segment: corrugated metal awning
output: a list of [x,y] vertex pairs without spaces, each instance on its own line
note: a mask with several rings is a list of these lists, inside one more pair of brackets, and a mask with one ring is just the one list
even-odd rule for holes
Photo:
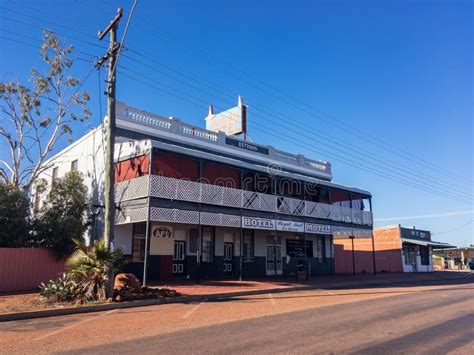
[[455,247],[451,245],[450,244],[437,242],[414,239],[406,238],[401,238],[402,242],[418,245],[425,246],[430,246],[434,248],[435,249],[439,249],[451,248]]

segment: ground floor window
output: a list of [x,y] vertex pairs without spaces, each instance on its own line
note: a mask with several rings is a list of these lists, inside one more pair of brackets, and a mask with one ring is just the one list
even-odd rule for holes
[[253,262],[254,260],[254,231],[252,230],[244,230],[243,241],[244,242],[243,249],[243,261],[246,262]]
[[429,249],[426,247],[420,247],[421,264],[424,265],[429,265]]
[[133,234],[132,257],[132,261],[137,262],[144,261],[145,252],[146,238],[146,223],[137,223],[133,225]]
[[326,237],[324,236],[318,236],[316,242],[317,242],[316,247],[317,245],[317,257],[319,262],[321,263],[325,263],[326,261]]
[[410,247],[407,246],[403,247],[404,257],[404,261],[405,265],[414,265],[416,264],[415,259],[415,255],[416,255],[414,247]]
[[214,253],[215,227],[202,227],[202,261],[205,262],[211,262],[213,261]]

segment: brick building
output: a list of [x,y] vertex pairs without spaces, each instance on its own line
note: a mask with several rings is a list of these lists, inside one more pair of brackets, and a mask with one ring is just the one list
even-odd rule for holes
[[373,234],[373,244],[371,239],[334,239],[335,273],[373,273],[375,264],[377,272],[429,272],[433,271],[433,264],[432,257],[433,249],[453,248],[449,244],[432,241],[430,232],[425,230],[420,230],[413,227],[402,227],[399,225],[394,225],[383,227],[375,228]]

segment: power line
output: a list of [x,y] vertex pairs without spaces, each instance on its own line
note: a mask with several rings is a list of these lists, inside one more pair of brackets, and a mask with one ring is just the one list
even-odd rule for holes
[[[450,198],[457,201],[469,204],[470,202],[463,199],[457,195],[442,193],[424,186],[416,184],[411,181],[402,179],[396,176],[391,175],[379,170],[368,167],[360,164],[356,164],[351,161],[344,158],[338,157],[337,160],[344,162],[347,164],[368,172],[411,187],[446,198]],[[167,89],[160,88],[143,80],[137,79],[137,75],[149,81],[149,79],[132,70],[119,66],[119,68],[135,74],[136,76],[132,76],[121,72],[120,73],[131,79],[144,84],[150,87],[178,98],[201,108],[206,107],[206,103],[200,99],[170,87],[171,86],[165,85]],[[301,139],[295,138],[289,140],[287,135],[283,136],[281,135],[268,133],[268,131],[274,131],[269,127],[259,124],[255,125],[262,127],[266,130],[264,134],[270,135],[278,138],[282,140],[287,141],[293,145],[302,147],[307,149],[313,145],[304,145],[300,144]],[[169,91],[170,89],[181,94],[192,98],[197,101],[205,103],[202,105]],[[310,149],[314,151],[316,150]]]
[[138,2],[138,0],[134,0],[134,2],[127,21],[125,28],[120,45],[119,45],[115,63],[112,69],[112,73],[114,73],[116,67],[118,62],[119,57],[121,53],[121,51],[124,45],[126,36],[128,31],[129,26],[134,13],[136,7]]
[[[450,185],[446,185],[442,183],[437,183],[437,184],[426,181],[424,176],[417,174],[414,172],[401,167],[371,156],[362,152],[361,155],[379,162],[386,165],[389,165],[396,168],[396,170],[388,168],[388,170],[400,175],[400,171],[404,171],[408,174],[402,174],[405,176],[409,176],[412,180],[414,175],[423,179],[421,183],[430,185],[437,189],[441,190],[443,189],[434,185],[444,186],[461,194],[460,197],[465,197],[466,190],[460,190],[455,188]],[[343,143],[335,143],[329,140],[325,144],[335,150],[358,159],[361,159],[356,155],[351,152],[353,151],[360,151],[359,149],[351,147]],[[142,65],[154,71],[158,72],[195,89],[199,90],[201,89],[160,70],[138,61],[127,54],[125,58]],[[304,133],[297,132],[291,127],[284,127],[284,128],[309,139],[315,140],[312,136],[317,136],[324,139],[326,137],[316,132],[311,132],[312,137]],[[364,159],[362,160],[370,164],[379,166],[380,165]],[[343,151],[339,146],[346,147],[349,152]],[[268,120],[262,116],[257,114],[254,116],[260,117],[264,120]],[[291,125],[291,121],[282,119],[286,122]],[[221,99],[224,102],[230,103],[228,102],[230,101]],[[134,49],[129,51],[137,53]],[[303,129],[305,127],[299,126]],[[274,114],[272,117],[278,114]]]
[[[384,173],[383,171],[370,169],[362,165],[358,165],[344,158],[339,157],[331,153],[327,153],[337,157],[336,159],[359,169],[388,179],[411,187],[443,197],[447,198],[450,195],[441,194],[436,191],[431,190],[417,184],[413,184],[411,181],[403,180],[388,174]],[[179,96],[167,90],[162,89],[152,85],[150,86],[154,88],[173,96],[180,98],[180,99],[202,108],[207,107],[207,103],[199,99],[197,99],[205,105],[197,104],[194,102]],[[306,149],[309,147],[299,144],[300,140],[296,139],[291,141],[287,139],[287,136],[276,135],[266,132],[263,134],[267,134],[278,138],[285,141],[289,142],[294,145],[302,147]],[[451,198],[457,201],[465,203],[470,203],[460,199],[456,196],[451,196]],[[266,130],[276,132],[268,127],[264,126],[260,124],[255,124],[262,127]],[[134,80],[141,81],[140,80],[130,76],[123,73],[122,74]],[[175,89],[168,86],[168,88],[173,90],[179,92],[179,91]],[[93,69],[91,71],[83,82],[84,83],[87,79]],[[151,84],[146,83],[144,83],[149,86]],[[27,44],[25,44],[31,46],[33,45]]]
[[[279,89],[274,88],[270,85],[261,80],[253,78],[252,76],[234,65],[224,62],[224,65],[245,75],[253,80],[273,89],[294,100],[315,111],[328,117],[323,117],[308,111],[280,96],[266,90],[257,85],[248,83],[247,81],[235,75],[234,71],[228,74],[254,87],[263,92],[265,92],[287,103],[301,111],[311,116],[322,120],[332,124],[331,121],[334,121],[338,123],[336,126],[347,133],[353,135],[366,141],[370,136],[371,142],[370,143],[375,145],[382,149],[398,156],[404,159],[409,159],[413,158],[419,161],[421,164],[444,174],[448,174],[459,180],[464,181],[464,183],[472,184],[472,182],[457,174],[452,173],[429,162],[415,155],[400,148],[389,142],[386,142],[368,132],[365,132],[360,129],[322,111],[295,98]],[[148,23],[160,31],[166,33],[155,24],[148,21],[146,19],[140,18],[141,22]],[[199,49],[201,51],[206,52],[206,58],[212,58],[212,56],[207,50]],[[354,134],[354,132],[345,130],[342,126],[345,126],[360,134]],[[193,46],[188,44],[188,48],[196,48]],[[408,155],[412,158],[407,158]]]
[[462,225],[461,226],[454,229],[448,231],[440,232],[430,233],[433,235],[439,235],[446,234],[458,231],[473,223],[474,221],[474,220],[471,220],[466,223]]
[[[350,147],[346,144],[341,142],[338,144],[347,147],[351,151],[358,151],[362,155],[391,166],[396,168],[396,169],[404,171],[411,175],[414,175],[423,179],[427,179],[425,175],[418,174],[413,170],[409,170],[398,164],[394,164],[377,158],[366,153],[367,151],[361,148]],[[163,65],[169,69],[194,81],[202,83],[216,91],[223,93],[227,96],[230,96],[223,90],[217,90],[215,84],[208,84],[204,83],[204,81],[193,78],[189,74],[184,74],[178,70],[173,69],[171,66],[161,63],[157,64]],[[306,130],[307,126],[303,127],[294,122],[291,118],[263,109],[259,108],[259,106],[265,107],[263,105],[257,105],[252,103],[252,107],[270,115],[273,117],[279,117],[284,120],[286,119],[291,120],[291,124],[298,126],[305,130]],[[453,187],[450,181],[446,183],[449,184],[448,188],[466,194],[466,189],[461,190]],[[313,132],[312,134],[320,137],[327,140],[328,143],[327,137],[317,133],[318,132]],[[129,19],[128,24],[133,13],[136,4],[135,2],[130,14]],[[136,54],[146,58],[147,57],[137,51],[132,51]],[[446,186],[445,183],[437,183],[437,185]],[[155,62],[156,61],[149,56],[147,60],[151,60]],[[60,26],[71,30],[73,30],[65,26]],[[33,16],[37,20],[42,20]],[[126,31],[125,31],[123,40],[125,37]],[[442,181],[441,179],[437,178],[437,180]],[[166,74],[162,72],[162,74],[168,75]],[[265,84],[267,83],[261,82]]]

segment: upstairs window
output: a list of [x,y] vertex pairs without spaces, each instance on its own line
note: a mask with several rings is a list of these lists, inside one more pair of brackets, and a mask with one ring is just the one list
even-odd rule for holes
[[78,169],[78,160],[76,159],[75,161],[74,159],[71,163],[71,169],[69,170],[73,171],[77,171]]

